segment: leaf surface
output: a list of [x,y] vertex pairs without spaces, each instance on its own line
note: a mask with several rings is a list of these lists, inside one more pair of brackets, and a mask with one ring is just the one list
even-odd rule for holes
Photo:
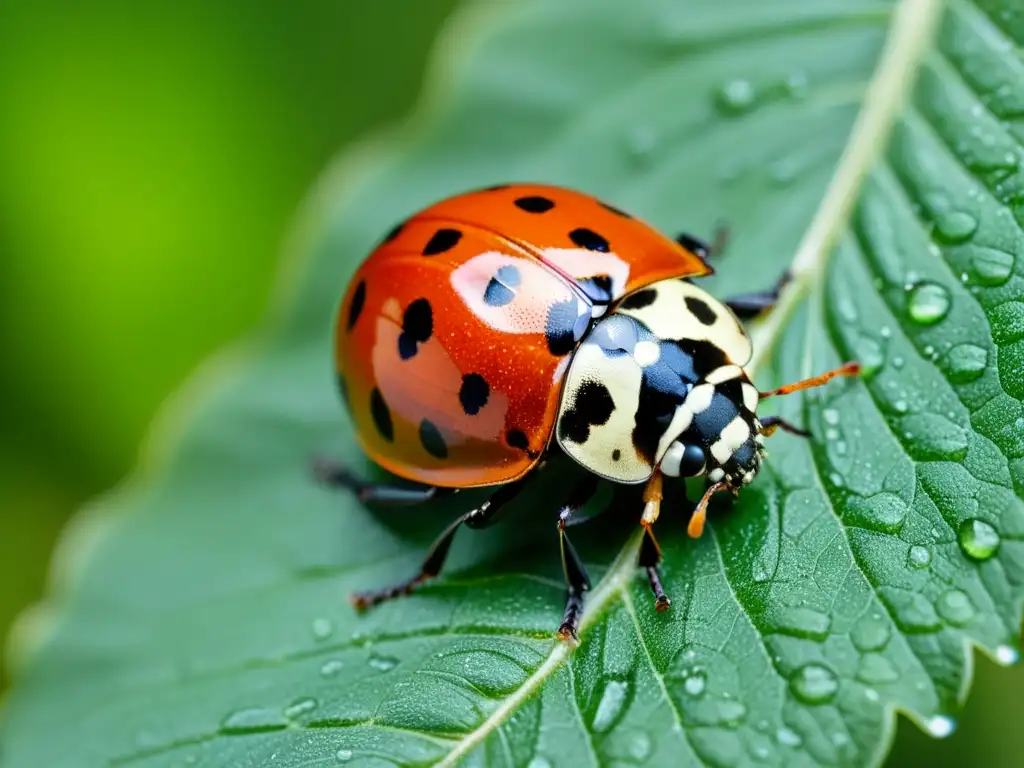
[[[870,765],[882,760],[897,708],[943,736],[967,693],[972,643],[1006,662],[1014,659],[1024,594],[1024,282],[1020,160],[1024,126],[1024,21],[995,2],[949,2],[929,48],[931,1],[641,2],[535,1],[474,7],[447,31],[423,107],[409,132],[348,157],[324,178],[303,221],[285,301],[260,341],[215,363],[167,414],[149,466],[126,488],[81,516],[61,551],[51,605],[25,620],[14,647],[23,661],[0,731],[8,764],[411,765]],[[777,314],[758,329],[758,382],[766,388],[858,357],[868,375],[778,402],[780,414],[811,429],[813,440],[773,436],[767,467],[731,510],[718,505],[701,541],[685,538],[686,506],[667,504],[659,525],[671,611],[658,615],[634,566],[638,509],[618,509],[572,531],[596,581],[577,651],[551,640],[563,606],[552,501],[564,492],[573,467],[549,473],[495,529],[461,534],[443,578],[410,597],[356,617],[343,598],[348,591],[391,581],[414,569],[431,538],[468,498],[415,510],[373,512],[310,481],[308,460],[326,451],[370,475],[336,399],[329,360],[331,316],[348,277],[382,232],[430,201],[466,188],[523,179],[557,182],[591,191],[667,230],[707,234],[724,219],[735,235],[709,286],[720,295],[765,288],[796,258],[797,281]],[[917,63],[920,73],[911,98],[902,98]]]

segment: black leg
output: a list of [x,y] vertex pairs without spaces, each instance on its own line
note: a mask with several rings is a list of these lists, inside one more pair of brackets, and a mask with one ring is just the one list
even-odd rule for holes
[[560,640],[578,640],[578,630],[583,609],[585,594],[591,587],[585,567],[567,536],[565,528],[572,523],[572,519],[593,495],[597,488],[598,478],[594,475],[588,474],[576,486],[559,512],[558,527],[563,571],[567,587],[566,603],[562,621],[556,633]]
[[361,501],[395,506],[414,505],[455,493],[457,489],[428,486],[405,486],[382,483],[375,483],[364,481],[352,474],[342,465],[328,459],[319,459],[314,462],[313,469],[315,476],[322,482],[330,486],[347,490],[356,495]]
[[440,571],[448,553],[456,532],[463,525],[475,529],[483,528],[495,521],[500,510],[519,493],[530,476],[499,487],[492,496],[478,507],[464,514],[449,525],[433,543],[417,574],[394,585],[375,590],[353,593],[349,599],[359,609],[365,608],[410,592],[421,583],[437,575]]
[[744,294],[727,299],[724,303],[742,320],[750,320],[772,309],[777,302],[781,291],[791,278],[790,272],[786,271],[771,290]]
[[770,436],[779,428],[792,434],[804,437],[811,437],[810,432],[789,423],[777,416],[768,416],[760,420],[761,426],[760,432],[766,436]]
[[677,243],[697,255],[704,260],[718,256],[724,251],[729,239],[729,229],[724,226],[718,226],[715,231],[714,241],[710,243],[687,233],[682,233],[675,238]]
[[661,551],[650,527],[645,525],[645,532],[639,555],[638,563],[646,572],[655,600],[655,607],[658,612],[664,612],[669,608],[671,601],[664,591],[662,585],[658,566],[661,560]]

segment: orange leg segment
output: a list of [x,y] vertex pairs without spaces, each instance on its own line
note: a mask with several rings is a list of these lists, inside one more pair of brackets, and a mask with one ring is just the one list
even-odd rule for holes
[[859,362],[848,362],[841,367],[807,379],[786,385],[770,391],[760,393],[760,398],[763,399],[774,396],[783,395],[802,390],[818,387],[837,377],[858,375],[861,371],[861,366]]

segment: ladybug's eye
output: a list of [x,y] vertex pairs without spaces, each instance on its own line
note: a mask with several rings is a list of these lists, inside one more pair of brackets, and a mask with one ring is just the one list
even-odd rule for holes
[[673,442],[665,454],[660,465],[661,471],[665,474],[671,476],[693,477],[703,473],[706,465],[706,459],[703,449],[697,445]]

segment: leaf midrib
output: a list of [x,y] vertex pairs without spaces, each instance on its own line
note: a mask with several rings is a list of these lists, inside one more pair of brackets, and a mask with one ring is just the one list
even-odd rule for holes
[[[803,300],[822,285],[829,258],[841,233],[846,227],[863,182],[886,146],[889,133],[907,99],[916,70],[933,40],[942,7],[942,0],[901,0],[893,13],[888,36],[861,110],[825,195],[800,244],[791,266],[792,280],[784,291],[774,312],[751,334],[756,354],[747,369],[750,376],[769,357],[776,341]],[[455,765],[477,747],[569,660],[573,649],[566,643],[556,642],[545,661],[475,729],[466,736],[438,765],[444,767]],[[640,531],[631,538],[588,598],[580,626],[581,634],[616,600],[629,600],[626,588],[636,573],[635,565],[640,543]]]

